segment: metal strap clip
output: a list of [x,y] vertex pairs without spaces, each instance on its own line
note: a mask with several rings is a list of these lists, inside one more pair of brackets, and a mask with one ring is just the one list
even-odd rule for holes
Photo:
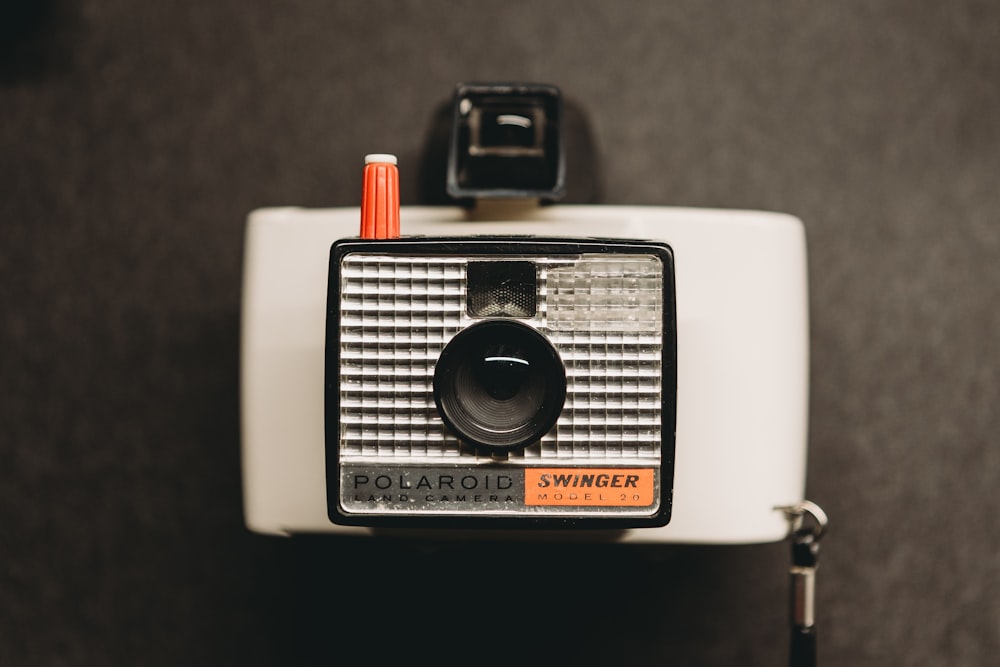
[[816,662],[815,593],[815,579],[820,541],[826,531],[828,520],[826,513],[816,504],[807,500],[791,506],[783,506],[774,508],[784,513],[790,525],[789,535],[792,549],[792,563],[789,571],[791,580],[790,611],[791,630],[790,663],[793,667],[814,667]]

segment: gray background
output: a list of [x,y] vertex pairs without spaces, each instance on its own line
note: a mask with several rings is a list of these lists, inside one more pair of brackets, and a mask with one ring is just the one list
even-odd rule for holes
[[812,384],[808,494],[833,517],[819,577],[820,665],[995,665],[1000,653],[1000,525],[996,519],[1000,378],[1000,314],[1000,5],[989,2],[284,2],[146,3],[95,0],[78,4],[10,2],[0,18],[0,380],[0,664],[379,664],[436,658],[443,664],[783,664],[787,545],[647,549],[274,539],[251,535],[242,527],[238,446],[238,326],[243,222],[248,211],[266,205],[355,206],[363,154],[388,150],[400,155],[403,204],[421,203],[416,174],[433,111],[459,81],[512,80],[554,83],[587,114],[599,148],[603,203],[755,208],[795,213],[806,223],[810,257]]

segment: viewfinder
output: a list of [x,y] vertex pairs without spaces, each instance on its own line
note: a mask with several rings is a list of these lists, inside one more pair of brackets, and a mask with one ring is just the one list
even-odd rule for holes
[[477,318],[497,317],[530,318],[536,315],[537,272],[535,264],[529,261],[471,261],[467,266],[467,312],[470,317]]

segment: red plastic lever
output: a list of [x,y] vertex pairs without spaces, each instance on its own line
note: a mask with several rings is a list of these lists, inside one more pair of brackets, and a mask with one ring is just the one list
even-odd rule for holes
[[400,237],[399,206],[399,191],[397,161],[396,156],[388,154],[370,154],[365,157],[365,164],[361,211],[360,237],[366,239],[393,239]]

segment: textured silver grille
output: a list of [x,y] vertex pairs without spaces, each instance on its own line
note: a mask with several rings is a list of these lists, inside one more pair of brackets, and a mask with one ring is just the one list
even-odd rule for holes
[[471,261],[488,261],[497,257],[394,256],[354,253],[343,257],[340,275],[340,458],[342,462],[455,463],[494,458],[558,464],[574,461],[602,464],[660,461],[662,390],[663,265],[652,255],[609,255],[597,254],[503,257],[534,262],[538,272],[538,307],[534,318],[522,320],[547,336],[561,356],[567,371],[567,398],[557,425],[539,442],[518,453],[490,456],[469,452],[447,430],[436,411],[432,387],[435,364],[444,346],[457,332],[476,322],[466,312],[466,264]]

